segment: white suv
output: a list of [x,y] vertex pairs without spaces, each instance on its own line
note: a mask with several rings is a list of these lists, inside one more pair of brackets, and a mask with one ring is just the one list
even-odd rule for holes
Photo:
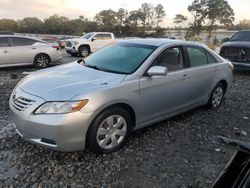
[[66,47],[66,52],[71,55],[74,56],[81,55],[79,56],[85,57],[94,52],[114,42],[115,40],[114,34],[109,32],[91,32],[93,33],[88,33],[83,36],[79,38],[76,38],[65,41]]

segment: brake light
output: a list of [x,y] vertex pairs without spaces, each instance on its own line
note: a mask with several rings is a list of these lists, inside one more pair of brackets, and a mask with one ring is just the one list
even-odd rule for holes
[[52,48],[54,48],[58,50],[60,49],[60,46],[52,46]]
[[230,67],[233,72],[234,70],[234,66],[230,61],[229,63],[229,67]]

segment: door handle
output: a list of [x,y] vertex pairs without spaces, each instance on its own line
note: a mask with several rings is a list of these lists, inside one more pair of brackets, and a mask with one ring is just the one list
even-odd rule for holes
[[189,75],[188,74],[184,74],[183,76],[182,74],[182,80],[185,80],[189,78]]
[[213,70],[218,71],[220,70],[219,67],[214,67],[216,68]]
[[37,49],[35,48],[37,47],[32,47],[33,50]]
[[4,50],[3,53],[8,53],[8,50]]

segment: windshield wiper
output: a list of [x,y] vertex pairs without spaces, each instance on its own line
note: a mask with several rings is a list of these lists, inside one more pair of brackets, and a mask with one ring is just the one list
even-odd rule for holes
[[92,68],[98,70],[102,70],[102,69],[96,66],[87,64],[86,65],[85,61],[83,65],[87,67]]
[[88,64],[83,60],[85,59],[81,59],[77,61],[78,63],[90,68],[97,70],[103,71],[106,72],[114,73],[119,74],[125,74],[127,73],[117,71],[109,70],[110,69],[101,68],[97,66]]

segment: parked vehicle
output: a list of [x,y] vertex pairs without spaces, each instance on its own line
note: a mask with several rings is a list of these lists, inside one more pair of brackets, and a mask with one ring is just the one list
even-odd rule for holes
[[212,187],[213,188],[249,188],[250,186],[250,143],[248,142],[240,141],[229,138],[223,137],[218,137],[217,140],[221,143],[227,147],[230,147],[237,151],[235,153],[220,174],[219,176],[214,183]]
[[56,44],[48,44],[47,42],[37,39],[28,37],[12,35],[1,35],[0,38],[0,67],[18,66],[27,65],[33,64],[36,68],[44,68],[48,66],[53,63],[60,61],[62,57],[59,46]]
[[66,40],[74,38],[75,37],[62,37],[58,39],[57,42],[62,49],[64,49],[66,46],[65,40],[66,42]]
[[72,151],[84,149],[86,145],[94,152],[107,153],[118,150],[128,138],[130,131],[138,129],[174,116],[196,107],[206,105],[213,109],[217,108],[221,105],[224,95],[231,84],[233,79],[232,71],[233,67],[231,63],[225,60],[206,47],[194,43],[162,39],[140,39],[136,40],[132,39],[118,42],[103,48],[83,60],[51,68],[44,71],[39,71],[24,78],[15,88],[10,97],[10,115],[12,123],[18,134],[27,141],[60,151]]
[[115,40],[113,33],[105,32],[91,32],[93,33],[88,33],[81,37],[68,40],[65,42],[66,46],[66,52],[71,55],[74,56],[81,55],[79,56],[85,57],[89,55],[90,53],[95,52],[100,49],[114,42]]
[[240,70],[250,70],[250,30],[246,31],[242,31],[238,32],[231,37],[230,39],[228,38],[224,39],[224,43],[219,50],[220,51],[219,54],[226,59],[232,62],[235,67],[235,69]]
[[5,31],[0,31],[0,35],[14,35],[14,33],[13,32]]

